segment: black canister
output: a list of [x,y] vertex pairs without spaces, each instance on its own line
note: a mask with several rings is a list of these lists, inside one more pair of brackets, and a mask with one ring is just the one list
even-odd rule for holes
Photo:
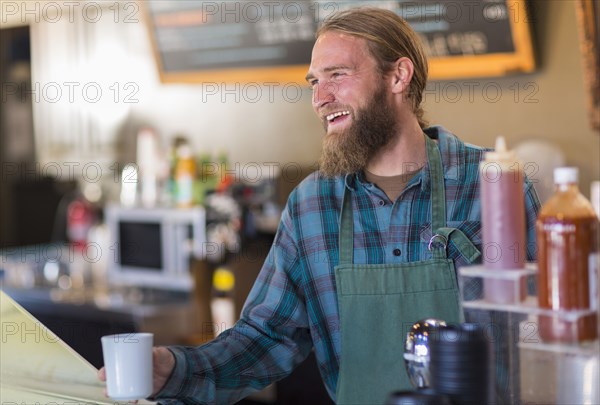
[[437,393],[449,396],[453,404],[460,405],[484,405],[493,403],[494,362],[493,343],[486,335],[483,329],[474,324],[463,324],[459,326],[448,326],[433,337],[430,346],[430,361],[431,389]]

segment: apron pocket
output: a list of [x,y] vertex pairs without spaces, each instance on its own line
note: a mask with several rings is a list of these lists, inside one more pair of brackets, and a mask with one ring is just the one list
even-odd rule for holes
[[338,294],[345,295],[375,295],[411,293],[457,289],[456,275],[451,260],[439,259],[408,263],[403,263],[401,268],[394,264],[384,265],[346,265],[337,266],[338,286]]

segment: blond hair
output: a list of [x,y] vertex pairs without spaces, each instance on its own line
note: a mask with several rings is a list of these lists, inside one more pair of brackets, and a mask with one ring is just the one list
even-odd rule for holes
[[337,31],[358,37],[366,39],[369,50],[378,63],[378,67],[382,73],[390,72],[393,64],[401,57],[408,57],[414,65],[414,72],[409,87],[408,98],[411,102],[413,110],[422,129],[428,125],[424,118],[424,111],[421,106],[423,92],[426,86],[428,71],[428,63],[419,37],[404,19],[391,11],[373,7],[358,7],[342,11],[334,14],[325,20],[316,33],[317,38],[326,31]]

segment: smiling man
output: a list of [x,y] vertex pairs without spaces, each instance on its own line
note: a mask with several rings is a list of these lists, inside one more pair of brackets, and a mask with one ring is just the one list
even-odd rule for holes
[[[411,45],[420,41],[415,33],[405,24],[400,29],[402,36],[390,35],[370,44],[364,36],[356,36],[355,28],[346,22],[330,20],[317,34],[318,38],[313,50],[311,66],[306,78],[313,90],[313,108],[322,121],[326,134],[323,144],[323,153],[319,169],[322,175],[329,177],[356,172],[365,169],[372,173],[389,175],[402,174],[408,165],[423,165],[425,161],[425,146],[421,128],[425,124],[419,121],[423,114],[420,104],[426,80],[427,62],[421,49]],[[392,18],[394,24],[398,17],[376,10],[377,18]],[[388,45],[398,48],[398,52],[389,52]],[[380,34],[385,35],[383,26],[379,25]],[[375,59],[374,54],[383,59]]]
[[[239,322],[212,342],[199,347],[161,347],[154,350],[155,399],[163,403],[231,403],[289,374],[314,349],[323,381],[331,397],[340,404],[383,404],[390,391],[411,388],[404,368],[403,341],[410,326],[420,319],[433,317],[452,323],[460,321],[456,267],[479,260],[481,245],[478,165],[485,151],[465,143],[441,127],[426,128],[421,107],[422,94],[427,78],[427,62],[417,36],[405,21],[390,11],[368,8],[343,11],[328,19],[318,31],[307,79],[313,90],[313,106],[325,129],[320,170],[307,178],[292,192],[283,213],[274,243],[245,305]],[[530,182],[525,183],[529,247],[533,246],[534,225],[539,203]]]

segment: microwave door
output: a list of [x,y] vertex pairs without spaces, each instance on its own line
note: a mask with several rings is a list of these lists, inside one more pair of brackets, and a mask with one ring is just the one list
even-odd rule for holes
[[175,229],[176,235],[174,239],[176,245],[174,250],[176,253],[175,262],[176,262],[174,270],[178,277],[184,277],[189,274],[189,244],[190,242],[189,237],[190,227],[189,223],[183,222],[177,225]]
[[168,278],[169,283],[176,279],[176,269],[177,265],[176,254],[175,255],[177,242],[176,239],[177,236],[176,231],[176,224],[172,220],[164,222],[163,227],[163,242],[162,246],[163,252],[165,258],[163,271]]
[[160,223],[145,222],[136,220],[122,220],[117,224],[118,234],[118,250],[119,254],[118,261],[123,272],[130,275],[133,280],[141,273],[157,274],[162,270],[164,263],[164,254],[161,248],[163,237],[163,231]]

